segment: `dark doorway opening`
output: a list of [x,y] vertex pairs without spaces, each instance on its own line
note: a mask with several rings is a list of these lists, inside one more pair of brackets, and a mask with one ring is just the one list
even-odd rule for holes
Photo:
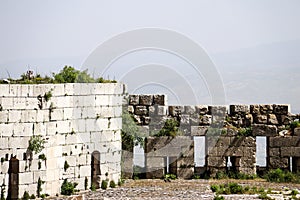
[[9,181],[8,194],[7,199],[10,200],[17,200],[19,195],[19,161],[16,157],[12,157],[9,162]]
[[91,184],[97,189],[101,188],[100,187],[100,177],[101,173],[100,166],[100,152],[96,151],[95,150],[92,154],[91,165]]

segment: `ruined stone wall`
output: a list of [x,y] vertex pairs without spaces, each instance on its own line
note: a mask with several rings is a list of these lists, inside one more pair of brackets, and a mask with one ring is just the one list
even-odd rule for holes
[[[121,169],[120,163],[121,159],[121,137],[120,132],[122,125],[122,100],[125,92],[123,84],[108,84],[54,84],[32,85],[0,85],[1,96],[0,97],[0,156],[1,160],[0,167],[0,185],[5,185],[6,194],[9,186],[9,160],[16,155],[19,165],[18,173],[19,187],[19,198],[23,195],[24,191],[28,191],[30,195],[36,194],[37,188],[37,183],[39,178],[45,182],[42,186],[42,194],[46,193],[50,195],[60,194],[60,188],[64,179],[69,181],[78,183],[77,189],[84,190],[86,177],[88,181],[88,188],[91,186],[92,164],[98,181],[108,178],[117,182],[120,177]],[[37,154],[28,150],[29,141],[32,135],[41,135],[46,142],[41,153]],[[38,159],[41,154],[45,154],[46,160]]]
[[[298,141],[300,127],[290,131],[284,131],[291,122],[300,119],[300,115],[295,115],[291,114],[289,105],[241,105],[219,106],[198,105],[196,106],[185,105],[175,106],[168,106],[165,95],[129,95],[129,101],[128,110],[132,115],[138,125],[143,128],[143,135],[147,135],[145,154],[147,167],[151,169],[155,168],[155,174],[148,174],[148,177],[157,177],[157,174],[161,175],[163,168],[159,170],[158,166],[162,167],[165,163],[161,160],[167,156],[168,152],[162,152],[160,157],[157,152],[152,154],[155,149],[163,148],[160,144],[164,144],[164,142],[155,142],[154,146],[153,141],[168,140],[163,137],[157,138],[151,137],[161,129],[167,119],[176,119],[179,123],[179,129],[183,135],[191,140],[193,136],[205,136],[206,158],[205,170],[213,175],[218,171],[222,171],[227,170],[227,164],[230,158],[231,165],[235,171],[247,174],[256,174],[256,136],[263,136],[267,137],[267,168],[271,169],[276,168],[280,168],[287,169],[289,165],[289,157],[295,157],[293,160],[294,169],[299,168],[300,164],[298,149],[300,145]],[[184,166],[190,166],[190,161],[184,164]],[[174,157],[174,150],[169,156]],[[152,159],[156,160],[156,162],[148,162]],[[180,146],[174,146],[174,148],[180,148]],[[180,158],[179,152],[176,157]],[[189,158],[193,158],[192,154]],[[193,145],[190,146],[193,150]]]

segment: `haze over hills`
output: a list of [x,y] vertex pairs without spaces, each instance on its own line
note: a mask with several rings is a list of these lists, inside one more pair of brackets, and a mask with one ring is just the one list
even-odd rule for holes
[[300,87],[299,83],[300,77],[300,54],[300,40],[293,41],[281,42],[256,46],[251,48],[243,49],[228,53],[216,54],[211,56],[220,72],[224,82],[225,86],[228,103],[287,103],[292,105],[292,112],[296,113],[300,113]]

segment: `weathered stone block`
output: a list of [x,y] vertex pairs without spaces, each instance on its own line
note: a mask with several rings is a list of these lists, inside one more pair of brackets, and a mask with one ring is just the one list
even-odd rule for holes
[[269,156],[274,157],[280,157],[281,152],[280,154],[280,148],[279,147],[277,148],[270,148],[269,146],[268,150],[269,148]]
[[202,125],[210,125],[212,122],[212,116],[210,115],[200,115],[199,124]]
[[267,122],[267,115],[254,115],[254,122],[258,124],[267,124],[268,120]]
[[280,169],[288,168],[289,166],[289,158],[272,157],[271,158],[270,156],[269,163],[269,168],[273,169],[282,168]]
[[292,155],[293,147],[282,147],[280,148],[281,156],[282,157],[291,157]]
[[177,116],[182,115],[180,114],[184,111],[184,107],[182,106],[169,106],[169,114],[174,117],[175,116]]
[[213,115],[214,116],[224,116],[225,118],[226,111],[226,109],[227,111],[226,106],[208,106],[209,114]]
[[226,158],[224,157],[213,157],[209,156],[207,159],[207,166],[210,167],[226,167]]
[[208,110],[209,112],[208,107],[207,105],[197,105],[199,106],[195,106],[196,110],[197,113],[201,115],[203,115],[208,114]]
[[253,130],[252,132],[253,136],[276,136],[277,134],[277,127],[274,125],[269,125],[257,124],[253,124]]
[[300,127],[298,127],[294,129],[294,135],[296,136],[300,136]]
[[242,114],[242,113],[244,114],[249,112],[250,110],[248,105],[230,105],[230,113],[231,115],[236,114]]
[[278,125],[279,124],[277,118],[275,114],[268,114],[268,124],[274,125]]
[[149,106],[153,104],[153,96],[151,95],[140,95],[139,98],[139,103],[140,105]]
[[159,169],[155,168],[147,168],[146,177],[148,179],[158,178],[162,178],[164,175],[164,169],[158,168]]
[[184,113],[187,114],[191,115],[196,113],[196,107],[194,106],[184,106]]
[[148,113],[147,107],[145,106],[136,106],[135,110],[135,114],[138,115],[147,115]]
[[185,168],[178,168],[177,171],[177,177],[180,178],[185,179],[189,179],[193,177],[194,173],[194,167],[189,167]]
[[162,105],[162,106],[166,105],[167,101],[166,96],[164,95],[153,95],[153,104],[156,105]]
[[289,111],[289,105],[273,105],[274,110],[274,114],[283,115],[287,115]]
[[180,124],[180,126],[186,126],[190,124],[190,117],[191,116],[185,114],[181,115]]
[[129,105],[139,105],[139,95],[129,95]]
[[207,132],[208,128],[204,126],[191,126],[191,136],[205,136]]

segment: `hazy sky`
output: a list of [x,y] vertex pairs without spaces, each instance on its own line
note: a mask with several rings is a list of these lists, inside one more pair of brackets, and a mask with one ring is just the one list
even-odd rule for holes
[[[170,0],[135,0],[119,1],[111,0],[107,1],[99,0],[49,0],[45,1],[37,0],[18,1],[14,0],[0,0],[0,78],[7,77],[6,68],[14,77],[30,68],[45,73],[56,71],[66,64],[80,68],[82,64],[94,49],[102,43],[113,36],[129,30],[147,27],[165,28],[179,32],[189,37],[202,46],[213,59],[215,55],[238,51],[262,45],[300,40],[300,0],[294,0],[208,0],[192,0],[188,1]],[[275,54],[270,56],[277,57]]]

